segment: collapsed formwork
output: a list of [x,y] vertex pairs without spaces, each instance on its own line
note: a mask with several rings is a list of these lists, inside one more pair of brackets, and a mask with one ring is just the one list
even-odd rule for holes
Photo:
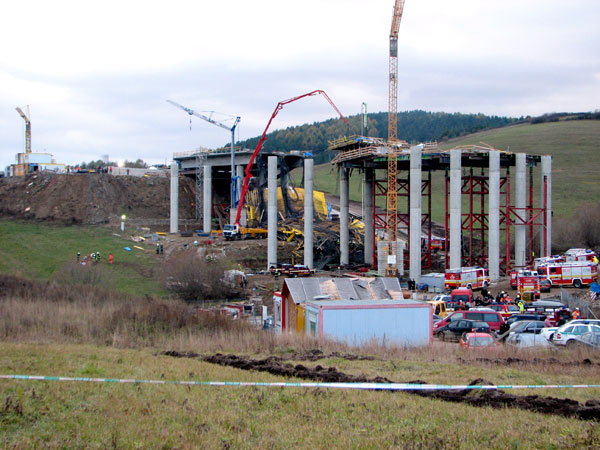
[[[411,147],[407,142],[399,141],[397,163],[397,194],[399,198],[397,219],[399,236],[404,236],[409,255],[410,277],[419,280],[421,269],[432,269],[434,253],[442,250],[445,268],[476,265],[489,267],[493,280],[513,269],[530,265],[536,256],[546,256],[551,253],[551,157],[504,151],[490,147],[476,146],[457,147],[451,150],[441,150],[434,142]],[[384,198],[387,194],[387,143],[383,139],[353,136],[330,142],[329,149],[338,152],[331,163],[349,173],[356,171],[362,174],[364,191],[372,197],[363,201],[370,212],[365,229],[365,247],[371,250],[365,262],[376,266],[377,257],[373,243],[377,237],[384,240],[387,223]],[[443,202],[443,228],[432,222],[432,208],[436,201]],[[534,192],[534,169],[541,164],[540,192],[536,206]],[[422,187],[412,191],[420,194],[419,202],[411,205],[411,178]],[[411,208],[414,213],[414,204],[421,205],[415,217],[420,217],[420,224],[411,226]],[[419,159],[411,171],[411,153]],[[435,177],[442,187],[435,192],[433,186]],[[534,243],[539,240],[539,255],[535,253]],[[411,232],[421,234],[420,239],[411,238]],[[418,246],[422,249],[410,251],[410,245]]]

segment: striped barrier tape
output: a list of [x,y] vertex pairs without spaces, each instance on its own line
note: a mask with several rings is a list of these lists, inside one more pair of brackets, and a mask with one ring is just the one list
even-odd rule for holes
[[160,384],[169,385],[224,386],[267,387],[292,387],[315,388],[331,388],[373,390],[410,391],[455,390],[487,390],[510,389],[535,389],[600,388],[600,385],[449,385],[427,384],[387,383],[350,383],[328,382],[247,382],[225,381],[183,381],[161,380],[127,379],[48,376],[25,375],[0,375],[0,379],[25,380],[48,381],[93,382],[102,383]]

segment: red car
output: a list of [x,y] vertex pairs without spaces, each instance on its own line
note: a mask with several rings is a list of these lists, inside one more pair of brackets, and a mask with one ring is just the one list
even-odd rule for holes
[[495,340],[493,336],[488,333],[476,332],[470,333],[464,333],[459,341],[460,349],[470,349],[493,348],[499,348],[500,344]]

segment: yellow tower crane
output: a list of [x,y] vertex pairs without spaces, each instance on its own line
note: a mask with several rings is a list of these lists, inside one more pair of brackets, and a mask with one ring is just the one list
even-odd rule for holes
[[[389,242],[388,251],[388,256],[395,255],[395,247],[397,239],[397,155],[399,144],[397,134],[397,115],[398,111],[397,102],[398,80],[398,36],[405,0],[395,0],[392,23],[389,40],[389,97],[388,120],[388,167],[387,172],[388,176],[387,187],[387,211],[386,224],[387,238]],[[386,271],[386,275],[391,276],[397,276],[397,271],[392,258],[388,258],[388,263]]]

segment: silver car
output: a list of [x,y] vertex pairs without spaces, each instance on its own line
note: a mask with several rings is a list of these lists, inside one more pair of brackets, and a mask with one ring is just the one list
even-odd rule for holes
[[530,348],[534,347],[543,348],[552,347],[552,344],[544,337],[540,334],[530,333],[511,333],[506,341],[506,345],[507,345],[519,348]]

